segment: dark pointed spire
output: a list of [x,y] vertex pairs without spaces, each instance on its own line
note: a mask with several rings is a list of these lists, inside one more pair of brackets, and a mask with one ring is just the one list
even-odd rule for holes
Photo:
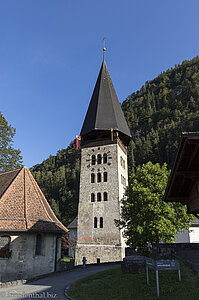
[[131,135],[118,99],[106,64],[105,59],[103,61],[98,77],[93,93],[87,112],[82,128],[80,135],[84,136],[92,132],[103,131],[108,131],[112,129],[123,135],[125,140],[125,145],[130,141]]

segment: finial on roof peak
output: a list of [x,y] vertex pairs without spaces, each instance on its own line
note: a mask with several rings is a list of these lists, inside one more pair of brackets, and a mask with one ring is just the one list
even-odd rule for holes
[[105,43],[106,37],[104,37],[103,40],[104,44],[103,51],[103,61],[105,61],[105,50],[106,52]]

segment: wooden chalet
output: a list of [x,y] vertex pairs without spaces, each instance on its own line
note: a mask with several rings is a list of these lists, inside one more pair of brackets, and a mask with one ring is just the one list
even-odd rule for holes
[[183,133],[176,157],[167,187],[164,198],[165,201],[170,202],[179,202],[187,206],[187,210],[189,214],[194,214],[198,219],[199,213],[199,132],[189,132],[187,133]]

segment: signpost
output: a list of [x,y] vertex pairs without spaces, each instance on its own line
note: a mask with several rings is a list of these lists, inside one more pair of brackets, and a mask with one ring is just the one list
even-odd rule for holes
[[156,280],[157,292],[157,296],[159,296],[159,280],[158,271],[161,270],[178,270],[179,280],[180,282],[181,280],[180,266],[178,262],[174,260],[158,260],[156,261],[152,259],[147,259],[146,262],[146,270],[147,280],[147,284],[149,284],[149,275],[148,270],[151,269],[155,270],[156,272]]

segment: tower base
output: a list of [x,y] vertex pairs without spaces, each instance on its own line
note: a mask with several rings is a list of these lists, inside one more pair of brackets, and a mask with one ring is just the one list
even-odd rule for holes
[[98,245],[92,244],[94,245],[88,244],[90,245],[84,244],[77,244],[76,249],[75,261],[75,265],[82,265],[82,261],[83,257],[86,257],[87,261],[86,262],[87,264],[91,264],[99,262],[98,258],[99,260],[100,258],[100,263],[113,262],[115,262],[122,261],[125,255],[125,247],[112,245]]

